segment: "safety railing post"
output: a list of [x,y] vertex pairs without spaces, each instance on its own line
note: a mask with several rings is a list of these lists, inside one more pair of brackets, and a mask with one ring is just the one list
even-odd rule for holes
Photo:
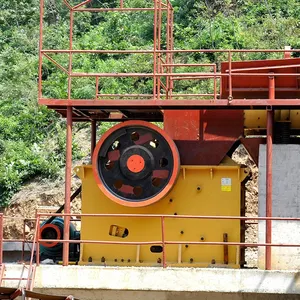
[[230,50],[228,53],[229,72],[229,81],[228,79],[229,87],[229,93],[228,100],[231,101],[233,97],[232,94],[232,53]]
[[36,243],[32,245],[34,246],[32,247],[36,246],[36,265],[39,266],[40,262],[40,248],[39,244],[40,230],[40,216],[38,215],[37,214],[37,218],[36,223],[37,221],[36,230],[37,228],[36,233]]
[[71,202],[71,196],[72,174],[72,117],[73,111],[71,106],[67,106],[67,138],[66,157],[65,180],[65,203],[64,210],[65,214],[64,219],[64,232],[63,237],[64,241],[63,244],[63,265],[68,267],[69,259],[69,242],[68,242],[70,235],[70,222]]
[[154,34],[153,41],[154,45],[153,52],[153,99],[157,99],[157,75],[156,77],[157,71],[157,24],[158,12],[158,8],[157,1],[159,0],[154,0]]
[[40,23],[39,42],[39,72],[38,91],[38,97],[39,99],[42,98],[42,75],[43,57],[42,49],[43,47],[43,27],[44,9],[44,0],[40,0]]
[[[273,133],[274,111],[271,109],[267,111],[267,136],[266,159],[266,217],[272,217],[272,164],[273,142]],[[272,266],[271,255],[272,257],[272,250],[270,246],[267,246],[265,253],[265,266],[266,270],[271,270]],[[275,79],[273,75],[274,74],[270,74],[269,79],[269,99],[274,101],[275,97]],[[268,244],[272,243],[272,221],[267,219],[266,224],[266,243]]]
[[218,100],[217,99],[217,77],[216,75],[217,71],[217,67],[215,63],[213,67],[214,75],[214,101]]
[[162,239],[162,247],[163,253],[162,251],[163,259],[163,268],[166,268],[166,257],[165,236],[165,222],[164,222],[165,220],[163,215],[161,218],[161,223]]

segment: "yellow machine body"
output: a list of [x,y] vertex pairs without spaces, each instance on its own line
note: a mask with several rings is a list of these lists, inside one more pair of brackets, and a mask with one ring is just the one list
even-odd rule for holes
[[[249,173],[248,169],[235,164],[231,159],[227,158],[221,166],[182,166],[178,180],[168,196],[156,203],[142,208],[133,208],[120,205],[112,201],[103,194],[95,182],[92,166],[75,167],[75,171],[82,181],[82,214],[136,214],[171,215],[234,216],[241,216],[242,183]],[[157,242],[162,241],[162,233],[161,218],[157,217],[82,217],[81,226],[81,240],[121,242],[145,242],[154,241],[152,245],[118,245],[87,243],[81,245],[80,264],[98,264],[128,266],[136,265],[141,266],[151,266],[162,265],[162,252],[155,253],[159,247],[150,247],[161,245]],[[240,263],[240,251],[238,246],[228,246],[228,259],[223,245],[192,245],[188,242],[222,242],[225,234],[227,234],[229,242],[239,242],[241,235],[240,220],[208,220],[173,218],[165,218],[165,240],[185,242],[181,245],[166,245],[165,252],[168,265],[181,266],[191,266],[206,267],[212,264],[238,268]]]
[[[247,136],[247,132],[251,132],[255,130],[257,130],[266,129],[267,125],[267,111],[265,110],[245,110],[244,113],[244,121],[245,133]],[[277,110],[274,117],[276,122],[289,122],[290,124],[290,128],[293,129],[300,129],[300,111],[298,110]]]

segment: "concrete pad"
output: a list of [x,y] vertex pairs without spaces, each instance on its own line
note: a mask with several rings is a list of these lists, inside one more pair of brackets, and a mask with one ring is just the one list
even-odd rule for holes
[[[59,290],[64,289],[89,290],[130,291],[196,292],[240,293],[246,293],[295,294],[300,295],[300,271],[274,271],[252,270],[217,269],[183,268],[142,268],[90,266],[70,266],[66,267],[54,265],[42,265],[37,267],[34,288],[39,289]],[[6,272],[5,277],[17,277],[26,276],[26,269],[21,265],[6,265]],[[8,287],[16,287],[18,282],[12,281],[3,281],[3,286]]]
[[[300,173],[300,145],[273,145],[273,187],[272,196],[273,202],[272,209],[274,217],[291,217],[300,218],[300,204],[299,197],[300,185],[299,181]],[[272,269],[289,270],[300,270],[300,247],[272,247]],[[300,244],[300,222],[294,221],[272,221],[272,242],[279,244]],[[260,145],[259,162],[259,217],[266,217],[266,145]],[[265,269],[265,247],[258,247],[258,264],[261,269]],[[258,231],[259,230],[258,238],[260,243],[265,243],[265,221],[259,221]]]

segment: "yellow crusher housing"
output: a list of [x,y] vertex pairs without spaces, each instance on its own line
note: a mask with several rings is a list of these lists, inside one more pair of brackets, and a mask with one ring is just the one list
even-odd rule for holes
[[[162,264],[162,220],[157,215],[164,215],[164,234],[165,242],[180,242],[180,244],[166,244],[165,249],[167,266],[193,266],[197,267],[220,266],[238,268],[244,263],[243,250],[239,246],[215,245],[196,245],[192,242],[237,242],[244,241],[244,226],[241,220],[219,220],[180,218],[175,216],[244,216],[244,202],[245,190],[244,185],[250,175],[249,168],[237,164],[226,155],[219,165],[204,166],[198,165],[180,165],[178,152],[175,144],[165,131],[149,123],[140,121],[132,121],[117,125],[104,134],[98,143],[94,152],[93,165],[77,166],[75,171],[82,181],[82,214],[112,214],[123,215],[138,214],[146,217],[122,216],[83,216],[81,220],[81,240],[116,242],[120,244],[108,244],[85,243],[81,244],[79,264],[131,266],[158,266]],[[121,244],[135,241],[136,244]]]

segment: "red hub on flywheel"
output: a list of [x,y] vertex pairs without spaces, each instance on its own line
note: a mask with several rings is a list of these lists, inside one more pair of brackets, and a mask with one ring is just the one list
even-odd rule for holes
[[134,173],[138,173],[142,171],[144,169],[145,165],[145,161],[142,156],[135,154],[128,158],[127,162],[127,166],[130,171]]
[[179,154],[176,146],[172,139],[160,128],[150,123],[143,121],[129,121],[114,126],[103,135],[96,146],[93,157],[93,170],[96,181],[102,192],[109,198],[119,204],[132,207],[140,207],[152,204],[163,198],[172,188],[178,176],[180,168],[180,163]]

